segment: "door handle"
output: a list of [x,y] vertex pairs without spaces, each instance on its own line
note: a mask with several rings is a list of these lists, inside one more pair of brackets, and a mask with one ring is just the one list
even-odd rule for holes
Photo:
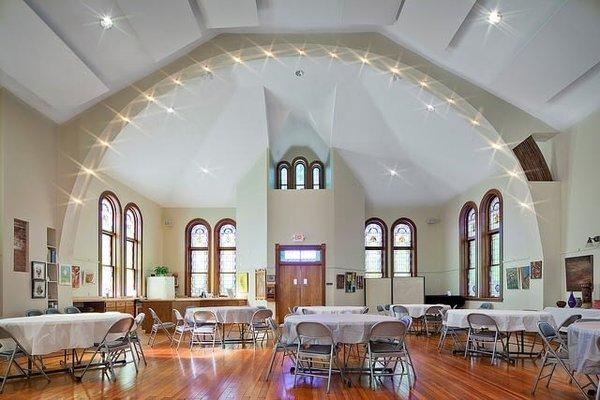
[[297,283],[297,279],[293,279],[293,284],[296,285],[297,285],[298,281]]
[[306,285],[308,285],[308,281],[307,278],[304,278],[303,280],[303,284]]

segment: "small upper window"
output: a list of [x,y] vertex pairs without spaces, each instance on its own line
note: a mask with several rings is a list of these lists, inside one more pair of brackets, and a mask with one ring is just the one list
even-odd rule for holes
[[311,177],[311,188],[315,190],[324,188],[323,181],[323,174],[324,170],[323,165],[320,161],[315,161],[310,165]]
[[276,188],[284,190],[290,189],[289,188],[290,166],[288,162],[282,161],[277,166]]
[[308,188],[307,181],[307,163],[305,159],[301,157],[297,157],[293,162],[294,174],[294,185],[296,190],[302,190]]

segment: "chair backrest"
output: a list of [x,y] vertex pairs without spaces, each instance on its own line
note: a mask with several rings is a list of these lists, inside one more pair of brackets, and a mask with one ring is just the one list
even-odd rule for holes
[[135,317],[134,322],[134,329],[136,329],[136,331],[138,327],[142,325],[142,324],[145,319],[145,313],[140,313]]
[[291,309],[291,313],[293,314],[297,314],[299,306],[293,306]]
[[380,312],[380,313],[385,311],[384,306],[385,305],[379,304],[381,305],[377,305],[377,311]]
[[364,307],[362,311],[362,314],[367,314],[369,311],[369,307]]
[[572,324],[582,319],[582,315],[578,314],[577,314],[569,316],[558,328],[559,331],[564,328],[567,328]]
[[78,307],[72,306],[66,306],[64,310],[66,314],[76,314],[81,313],[80,309]]
[[370,332],[369,336],[369,340],[384,339],[392,339],[397,341],[402,342],[407,331],[408,327],[404,322],[400,321],[381,321],[372,326]]
[[400,318],[406,315],[409,315],[409,311],[408,310],[405,306],[399,305],[395,305],[391,307],[392,315],[396,317],[396,318]]
[[429,316],[433,316],[438,317],[440,314],[440,310],[444,309],[444,307],[435,305],[436,306],[431,306],[426,309],[425,311],[425,315]]
[[578,320],[577,319],[576,323],[589,322],[599,322],[600,320],[600,319],[592,318],[582,318]]
[[492,309],[493,307],[492,303],[488,302],[483,302],[485,303],[481,303],[479,307],[481,309]]
[[172,311],[177,322],[184,320],[179,310],[175,309],[172,309]]
[[61,314],[61,312],[56,308],[49,308],[45,310],[45,314]]
[[330,328],[323,324],[318,322],[302,321],[296,325],[295,329],[299,340],[299,343],[303,343],[303,339],[329,339],[333,344],[332,334]]
[[129,316],[121,319],[115,322],[109,329],[107,333],[108,334],[124,334],[124,335],[128,334],[133,326],[134,322],[133,318]]
[[0,340],[11,339],[15,340],[11,333],[4,328],[2,327],[0,327]]
[[447,313],[448,309],[444,308],[442,308],[438,311],[439,313],[439,315],[442,321],[445,322],[447,321]]
[[314,311],[306,308],[302,308],[301,310],[303,315],[310,315],[317,314]]
[[269,318],[272,318],[273,314],[272,310],[266,309],[258,309],[258,310],[254,312],[251,319],[251,323],[264,322]]
[[408,330],[411,327],[413,320],[409,315],[405,315],[401,317],[400,317],[399,321],[405,324]]
[[259,309],[267,309],[267,307],[263,305],[262,305],[255,306]]
[[153,324],[161,324],[162,322],[155,311],[151,308],[149,306],[148,311],[149,311],[151,316],[153,320]]
[[194,322],[198,324],[216,323],[217,321],[217,317],[215,313],[213,311],[209,310],[201,310],[194,312],[193,316],[194,318]]
[[44,315],[44,313],[42,310],[36,309],[30,309],[25,312],[25,316],[27,317],[38,316]]
[[479,313],[471,313],[467,315],[467,320],[469,327],[473,330],[479,330],[483,329],[494,330],[498,331],[499,330],[495,320],[488,315]]

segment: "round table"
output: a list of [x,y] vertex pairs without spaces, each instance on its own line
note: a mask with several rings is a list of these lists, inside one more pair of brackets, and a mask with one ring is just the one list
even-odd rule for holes
[[366,314],[312,314],[310,315],[292,315],[287,317],[284,322],[283,329],[282,342],[291,344],[297,341],[296,328],[297,324],[301,322],[318,322],[327,326],[331,329],[334,343],[351,344],[365,343],[368,339],[372,326],[381,321],[397,321],[395,317]]
[[591,321],[589,322],[581,322],[572,324],[568,328],[568,344],[569,356],[572,368],[580,373],[589,374],[600,374],[600,321]]
[[541,311],[521,310],[508,310],[494,309],[490,310],[484,309],[452,309],[447,311],[447,323],[448,327],[465,328],[469,327],[467,319],[468,315],[473,313],[484,314],[489,316],[495,320],[500,332],[538,332],[537,323],[540,321],[544,321],[554,325],[554,319],[551,313]]
[[296,314],[303,315],[303,310],[307,310],[309,314],[362,314],[366,306],[299,306],[296,311]]
[[418,318],[422,317],[425,313],[427,309],[433,306],[439,306],[445,309],[450,309],[450,305],[440,304],[391,304],[390,307],[390,315],[392,314],[392,310],[394,306],[398,305],[399,306],[403,306],[408,309],[409,315],[413,318]]

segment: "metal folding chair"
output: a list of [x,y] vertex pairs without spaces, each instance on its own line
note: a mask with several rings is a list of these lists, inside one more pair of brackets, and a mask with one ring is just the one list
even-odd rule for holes
[[157,334],[160,329],[165,332],[171,343],[172,337],[168,329],[174,328],[175,324],[172,322],[162,322],[156,313],[152,308],[148,308],[149,311],[153,320],[151,331],[149,337],[148,344],[152,347],[154,346]]
[[574,315],[569,316],[565,321],[564,320],[558,328],[557,331],[564,343],[567,343],[568,336],[567,333],[567,328],[572,324],[582,319],[582,315],[578,314]]
[[273,318],[273,312],[268,309],[259,309],[253,313],[249,326],[250,332],[251,332],[254,346],[256,347],[257,341],[260,335],[261,345],[266,338],[268,341],[268,335],[271,331],[271,328],[267,320]]
[[138,367],[130,334],[132,328],[135,320],[131,317],[126,317],[114,323],[108,330],[101,341],[95,345],[94,353],[80,376],[75,376],[76,382],[81,382],[84,376],[93,363],[96,355],[101,354],[103,362],[102,374],[107,376],[108,380],[116,379],[114,368],[115,363],[122,354],[126,357],[127,350],[131,353],[137,375],[138,371]]
[[393,305],[395,306],[391,306],[391,315],[399,319],[404,316],[409,314],[409,312],[407,308],[401,305]]
[[[369,336],[369,340],[367,344],[367,354],[370,373],[370,378],[371,386],[374,387],[375,377],[394,376],[402,376],[407,375],[409,382],[409,386],[413,386],[416,379],[416,372],[405,341],[405,336],[408,331],[409,327],[404,321],[382,321],[372,326]],[[398,363],[401,367],[401,373],[396,373]],[[413,380],[411,384],[411,373],[412,372]]]
[[336,350],[331,331],[326,325],[316,322],[303,321],[296,325],[296,332],[298,339],[294,377],[294,388],[296,385],[298,375],[322,378],[324,377],[323,373],[327,373],[327,393],[329,393],[330,387],[332,368],[334,363],[338,366],[334,357]]
[[[194,313],[194,325],[191,332],[190,349],[196,344],[200,345],[211,344],[214,351],[216,340],[219,335],[218,322],[216,314],[210,310],[201,310]],[[207,336],[211,339],[212,340],[207,340]]]
[[61,314],[61,312],[57,309],[59,308],[49,308],[44,311],[44,312],[46,315]]
[[30,310],[26,310],[25,315],[26,317],[39,316],[44,315],[44,313],[42,310],[36,309],[28,309]]
[[438,345],[438,352],[444,349],[446,339],[449,334],[453,340],[453,350],[457,350],[461,347],[457,346],[461,343],[459,336],[459,334],[467,331],[467,329],[455,327],[448,326],[447,321],[447,309],[441,308],[443,309],[439,310],[441,321],[441,331],[439,340]]
[[175,328],[172,337],[170,346],[173,346],[174,343],[176,343],[176,349],[178,349],[182,340],[183,340],[186,334],[189,333],[191,334],[193,328],[182,316],[178,309],[174,309],[172,310],[175,320],[176,320],[175,324]]
[[[531,393],[535,394],[539,381],[548,378],[546,385],[548,388],[557,365],[560,365],[577,387],[585,399],[588,399],[588,395],[585,389],[590,386],[596,386],[589,375],[585,375],[589,382],[583,386],[576,378],[570,365],[568,349],[558,333],[550,324],[544,321],[538,321],[538,331],[544,343],[544,353],[541,366],[536,377]],[[542,376],[544,369],[549,366],[551,372]]]
[[[485,314],[476,313],[472,313],[467,316],[469,327],[464,356],[465,358],[470,354],[491,355],[491,363],[493,366],[497,353],[497,343],[500,342],[503,350],[501,354],[508,360],[508,336],[499,331],[496,321],[491,317]],[[491,352],[485,347],[491,343],[493,347]]]
[[51,381],[44,371],[42,366],[37,364],[36,359],[28,353],[12,335],[12,334],[0,326],[0,340],[11,340],[15,343],[15,347],[11,349],[3,349],[4,346],[0,347],[0,358],[2,358],[8,362],[5,372],[2,378],[2,382],[0,386],[0,394],[2,393],[6,382],[9,377],[10,371],[13,364],[19,370],[22,375],[28,379],[30,378],[31,371],[28,369],[26,370],[17,363],[17,358],[26,357],[31,364],[36,367],[49,383]]
[[81,313],[80,309],[78,307],[72,306],[67,306],[64,311],[66,315],[67,314],[76,314]]
[[134,348],[138,360],[142,359],[147,367],[147,362],[143,351],[143,347],[141,341],[138,331],[140,328],[145,318],[145,313],[139,313],[134,320],[134,325],[130,333],[130,338]]
[[425,310],[425,314],[423,316],[423,321],[426,335],[429,336],[431,335],[430,328],[433,332],[438,333],[441,331],[442,325],[442,320],[440,315],[440,311],[444,308],[441,306],[430,306]]
[[285,358],[288,357],[294,360],[295,356],[296,344],[289,344],[281,342],[282,335],[277,324],[273,318],[269,318],[268,321],[274,340],[274,344],[269,366],[265,379],[268,381],[271,373],[276,356],[278,352],[283,352],[281,364],[283,365]]

